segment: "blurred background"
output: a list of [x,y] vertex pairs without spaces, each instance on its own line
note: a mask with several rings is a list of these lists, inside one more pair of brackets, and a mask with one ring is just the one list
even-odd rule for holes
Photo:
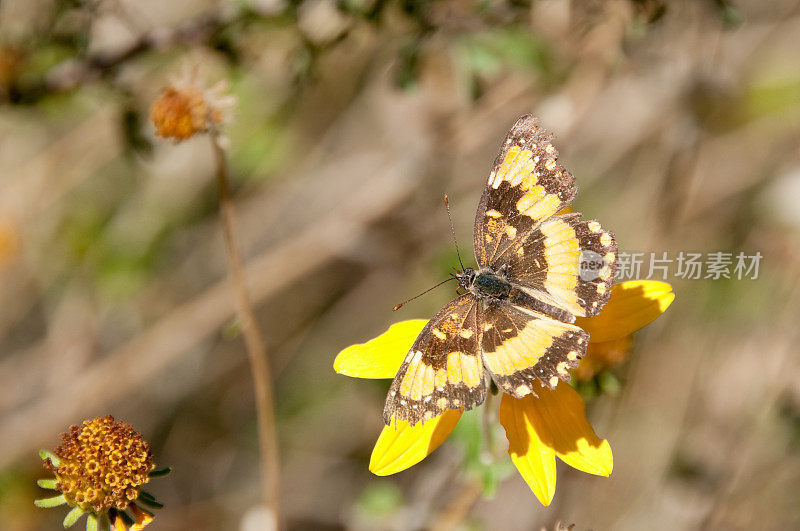
[[[0,12],[0,528],[16,530],[58,529],[65,511],[35,509],[36,479],[46,476],[36,450],[58,446],[58,434],[87,418],[109,413],[133,425],[151,443],[158,464],[175,470],[149,488],[165,505],[149,529],[256,529],[260,485],[252,381],[228,283],[210,144],[203,135],[177,145],[156,138],[147,120],[149,105],[186,64],[197,66],[208,85],[227,79],[239,104],[225,129],[250,288],[274,370],[282,473],[282,511],[290,529],[421,529],[445,522],[461,529],[538,529],[560,520],[579,529],[799,529],[800,523],[800,360],[798,356],[800,245],[800,3],[793,0],[594,1],[206,0],[5,0]],[[606,480],[560,465],[554,504],[542,507],[506,458],[488,466],[479,459],[479,417],[468,414],[445,444],[421,464],[395,476],[377,478],[367,467],[389,381],[354,380],[332,372],[337,351],[375,336],[396,320],[430,316],[454,294],[446,286],[393,313],[392,306],[443,279],[456,263],[441,197],[447,191],[464,254],[469,255],[474,211],[503,135],[519,115],[531,112],[541,117],[581,189],[574,207],[615,232],[622,252],[761,252],[758,279],[686,280],[669,273],[677,298],[662,317],[637,335],[630,360],[604,374],[586,409],[594,428],[614,448],[614,473]]]

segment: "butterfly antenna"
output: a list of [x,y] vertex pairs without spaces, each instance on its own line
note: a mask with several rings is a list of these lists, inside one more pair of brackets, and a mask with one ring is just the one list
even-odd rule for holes
[[445,192],[444,197],[444,201],[448,217],[451,232],[455,246],[459,263],[463,271],[464,268],[463,263],[461,259],[456,234],[453,223],[449,207],[449,203],[447,194]]
[[394,306],[392,311],[396,311],[407,303],[414,300],[419,297],[429,292],[445,283],[457,278],[455,276],[451,276],[451,277],[439,283],[417,295]]

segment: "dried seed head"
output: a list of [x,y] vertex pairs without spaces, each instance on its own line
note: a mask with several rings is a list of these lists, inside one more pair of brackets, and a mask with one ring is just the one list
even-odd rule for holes
[[219,125],[225,121],[227,111],[235,105],[235,98],[227,93],[228,83],[223,81],[218,83],[209,89],[204,89],[196,80],[198,75],[196,70],[188,72],[165,88],[160,96],[151,106],[150,119],[155,126],[157,135],[166,138],[171,138],[178,142],[189,138],[197,134],[206,132],[213,126]]
[[150,119],[156,127],[156,134],[165,138],[173,138],[178,141],[187,139],[199,132],[205,132],[208,126],[209,110],[200,91],[193,87],[186,87],[182,89],[177,89],[173,87],[167,87],[153,104],[150,113]]

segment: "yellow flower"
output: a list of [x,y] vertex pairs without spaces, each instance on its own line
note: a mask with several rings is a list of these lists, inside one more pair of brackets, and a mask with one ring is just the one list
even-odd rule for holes
[[[520,474],[543,505],[548,506],[554,497],[556,482],[556,457],[574,468],[590,474],[609,476],[614,466],[610,444],[597,436],[586,418],[584,401],[568,383],[561,382],[552,391],[535,382],[536,394],[519,399],[506,394],[501,397],[499,419],[506,432],[509,443],[508,453]],[[400,472],[420,462],[437,448],[453,430],[462,414],[461,410],[449,410],[429,421],[412,426],[406,421],[395,421],[384,427],[373,450],[369,467],[374,474],[383,476]],[[600,336],[601,344],[627,338],[634,331],[650,322],[666,309],[674,296],[668,284],[637,281],[614,287],[610,301],[598,316],[580,323],[590,334]],[[427,321],[423,318],[395,323],[386,332],[364,344],[350,346],[339,353],[334,362],[334,369],[341,374],[365,378],[393,378],[400,367],[404,358]]]
[[[81,426],[72,426],[68,432],[61,435],[62,443],[54,453],[44,450],[40,450],[40,455],[45,462],[45,467],[55,475],[55,479],[44,479],[37,481],[40,487],[62,492],[58,496],[38,500],[34,503],[39,507],[53,507],[66,504],[72,508],[64,520],[64,527],[71,527],[84,513],[88,514],[86,530],[107,529],[111,526],[117,530],[139,531],[153,520],[153,514],[143,509],[137,503],[156,508],[162,507],[152,495],[140,488],[153,477],[168,473],[169,469],[156,471],[149,445],[130,425],[115,420],[110,416],[84,421]],[[127,514],[125,510],[130,510],[134,517]]]
[[599,315],[592,318],[578,318],[576,324],[590,333],[590,342],[585,356],[573,373],[578,380],[585,381],[591,380],[597,373],[626,359],[632,344],[632,334],[654,320],[668,308],[674,299],[675,295],[670,284],[654,281],[637,280],[625,282],[612,286],[610,299]]

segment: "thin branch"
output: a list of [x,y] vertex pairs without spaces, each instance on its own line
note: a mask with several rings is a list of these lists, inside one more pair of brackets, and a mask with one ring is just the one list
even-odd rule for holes
[[234,205],[229,192],[229,174],[224,150],[220,143],[220,138],[216,129],[212,127],[209,136],[213,148],[216,164],[216,174],[220,204],[220,218],[225,242],[236,306],[236,314],[245,340],[254,383],[255,398],[261,459],[261,474],[265,507],[272,511],[276,524],[279,520],[280,494],[279,476],[280,472],[271,374],[262,334],[258,326],[246,285],[241,256],[235,230],[235,216]]
[[483,491],[480,481],[470,481],[464,485],[456,496],[447,506],[435,519],[430,525],[430,529],[437,531],[445,531],[458,528],[468,516],[471,509],[480,498]]

